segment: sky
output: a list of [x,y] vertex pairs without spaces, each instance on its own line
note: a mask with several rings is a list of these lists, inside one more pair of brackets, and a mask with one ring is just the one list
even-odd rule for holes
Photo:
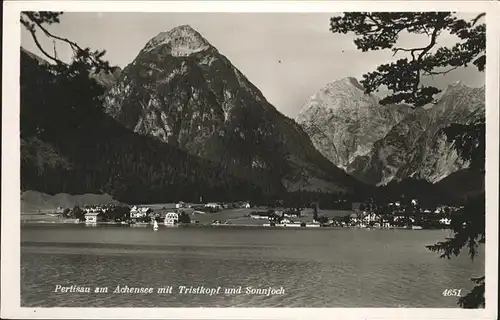
[[[82,46],[106,50],[105,58],[113,65],[117,65],[123,68],[133,60],[148,41],[159,33],[180,25],[189,24],[231,61],[251,82],[259,88],[270,103],[287,116],[294,118],[307,99],[328,83],[346,77],[353,77],[360,79],[364,73],[375,70],[378,65],[394,61],[393,53],[388,50],[369,52],[358,51],[353,42],[356,37],[352,34],[334,34],[329,31],[329,19],[340,13],[128,13],[66,12],[61,16],[60,23],[51,25],[48,29],[55,34],[75,41]],[[455,81],[461,81],[470,86],[477,87],[485,84],[485,76],[472,68],[455,70],[447,75],[425,80],[426,82],[442,88]],[[36,47],[29,33],[21,27],[21,46],[43,57]],[[425,38],[408,35],[402,35],[400,39],[401,46],[417,46],[427,43]],[[64,60],[70,60],[71,50],[65,43],[55,44],[59,57]],[[452,36],[445,34],[438,39],[438,45],[453,45],[457,40]],[[54,44],[40,33],[39,40],[47,50],[52,50]]]

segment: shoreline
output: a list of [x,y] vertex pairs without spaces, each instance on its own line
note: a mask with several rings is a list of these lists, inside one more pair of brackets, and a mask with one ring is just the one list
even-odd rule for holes
[[[164,225],[163,223],[159,223],[160,228],[167,228],[178,227],[182,228],[193,227],[209,227],[213,228],[218,227],[237,227],[252,228],[275,229],[307,229],[305,230],[318,229],[322,230],[329,229],[346,229],[369,230],[408,230],[412,231],[431,230],[452,230],[449,228],[424,228],[416,230],[406,227],[378,228],[368,228],[353,226],[348,226],[344,227],[336,226],[305,227],[300,227],[292,226],[288,227],[282,226],[267,226],[260,224],[221,224],[217,225],[207,224],[191,224],[169,225]],[[67,224],[76,225],[84,225],[90,227],[95,227],[111,225],[138,228],[145,228],[152,227],[152,224],[146,223],[142,224],[123,224],[119,222],[101,222],[93,224],[83,222],[65,221],[32,221],[27,220],[21,221],[21,225],[69,225]]]

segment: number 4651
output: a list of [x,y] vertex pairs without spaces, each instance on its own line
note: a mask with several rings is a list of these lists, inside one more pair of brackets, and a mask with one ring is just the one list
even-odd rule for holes
[[447,289],[443,291],[442,295],[445,296],[453,296],[460,297],[462,289]]

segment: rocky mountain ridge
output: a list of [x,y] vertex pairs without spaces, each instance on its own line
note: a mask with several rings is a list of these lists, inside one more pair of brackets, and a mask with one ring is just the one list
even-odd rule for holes
[[468,168],[468,163],[459,158],[452,144],[448,142],[441,130],[454,123],[465,124],[484,116],[485,99],[484,88],[470,88],[460,82],[452,83],[440,96],[436,105],[431,105],[415,110],[403,105],[380,106],[376,97],[365,93],[355,78],[346,78],[330,83],[308,100],[298,115],[297,120],[309,135],[317,149],[331,161],[365,183],[376,185],[382,185],[410,177],[435,183],[454,172]]
[[393,105],[383,106],[378,103],[378,98],[371,94],[366,94],[363,88],[355,78],[349,77],[329,83],[306,101],[299,113],[296,120],[308,134],[316,148],[333,163],[341,168],[346,169],[356,157],[368,154],[376,141],[385,136],[394,125],[400,121],[408,114],[412,112],[410,107],[402,105]]
[[109,89],[114,85],[119,78],[123,70],[119,67],[114,67],[111,71],[111,73],[107,73],[103,71],[99,73],[92,73],[91,76],[96,82],[104,87],[104,88]]
[[412,177],[426,180],[435,183],[457,171],[468,168],[469,164],[458,156],[453,144],[448,142],[442,130],[454,123],[461,124],[468,124],[484,116],[485,108],[485,87],[477,88],[472,88],[460,83],[453,83],[444,91],[437,104],[427,109],[422,109],[414,114],[409,116],[393,127],[385,137],[377,142],[369,156],[358,162],[359,166],[351,167],[350,173],[364,181],[371,182],[370,178],[374,168],[383,168],[379,172],[378,184],[384,184],[392,180],[400,180],[406,177]]
[[278,112],[265,98],[261,92],[223,55],[196,31],[188,26],[180,26],[169,31],[160,33],[149,41],[134,60],[123,71],[118,82],[106,93],[104,105],[107,113],[130,129],[143,135],[152,136],[161,141],[176,146],[191,153],[222,164],[236,174],[264,185],[283,188],[288,191],[350,192],[361,183],[333,165],[314,148],[308,136],[297,123]]
[[171,56],[178,57],[188,56],[194,53],[205,50],[212,46],[198,32],[188,25],[181,25],[166,32],[162,32],[150,40],[148,42],[141,52],[148,52],[163,45],[168,49]]

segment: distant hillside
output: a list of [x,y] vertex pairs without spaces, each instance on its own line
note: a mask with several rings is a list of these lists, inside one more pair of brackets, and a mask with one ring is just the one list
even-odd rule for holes
[[121,203],[114,199],[110,195],[104,194],[93,194],[73,195],[62,193],[51,195],[36,191],[29,190],[21,193],[21,213],[32,213],[45,210],[52,210],[59,207],[66,208],[71,208],[75,206],[95,205],[100,204],[104,205],[111,204],[120,205]]
[[485,175],[479,173],[475,170],[469,169],[465,169],[453,173],[438,182],[437,185],[440,189],[444,191],[448,196],[456,201],[462,202],[467,198],[479,195],[485,191]]
[[418,199],[420,206],[434,206],[446,203],[451,203],[455,200],[439,186],[423,179],[406,178],[399,181],[392,181],[386,185],[377,187],[377,195],[383,202],[404,201],[408,203],[413,199]]
[[23,57],[23,56],[31,58],[31,60],[41,65],[47,66],[50,65],[49,62],[37,55],[29,51],[22,47],[21,48],[21,57]]

